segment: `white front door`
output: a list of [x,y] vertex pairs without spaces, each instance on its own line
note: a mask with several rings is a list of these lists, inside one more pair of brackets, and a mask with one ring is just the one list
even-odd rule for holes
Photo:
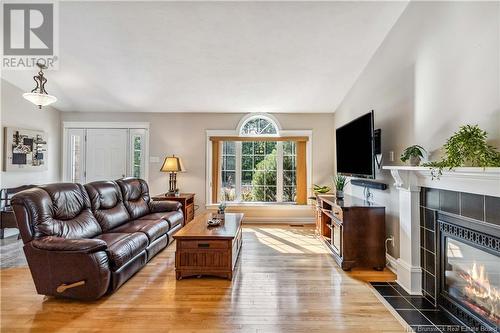
[[86,182],[90,182],[104,180],[115,180],[126,176],[128,168],[128,160],[127,156],[128,148],[128,129],[87,129],[86,160]]

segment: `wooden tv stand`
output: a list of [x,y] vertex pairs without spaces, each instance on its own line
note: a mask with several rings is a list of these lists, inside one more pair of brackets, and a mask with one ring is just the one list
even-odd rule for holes
[[356,266],[373,268],[381,271],[385,266],[385,207],[355,197],[347,196],[342,201],[331,195],[318,195],[317,202],[316,232],[331,251],[336,262],[344,270],[349,270]]

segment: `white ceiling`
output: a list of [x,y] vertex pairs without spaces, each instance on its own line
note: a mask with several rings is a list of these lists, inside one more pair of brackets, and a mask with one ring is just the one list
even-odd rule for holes
[[[59,99],[54,106],[62,111],[202,112],[334,112],[406,6],[407,2],[60,2],[60,70],[47,72],[47,90]],[[32,89],[32,73],[28,71],[3,71],[6,80],[26,91]]]

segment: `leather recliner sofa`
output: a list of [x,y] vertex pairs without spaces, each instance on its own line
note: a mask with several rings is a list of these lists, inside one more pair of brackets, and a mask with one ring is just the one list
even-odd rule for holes
[[155,255],[173,241],[172,235],[183,226],[184,219],[180,203],[171,201],[151,201],[146,181],[136,178],[126,178],[115,181],[100,181],[84,185],[72,183],[59,183],[41,186],[20,192],[12,198],[12,204],[20,231],[28,263],[38,294],[89,300],[97,299],[107,293],[113,292],[139,270]]

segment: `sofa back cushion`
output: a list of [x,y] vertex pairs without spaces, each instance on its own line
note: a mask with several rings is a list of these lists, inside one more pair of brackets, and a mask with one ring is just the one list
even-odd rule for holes
[[110,181],[97,181],[99,182],[94,182],[84,185],[90,198],[91,206],[93,212],[103,231],[107,231],[113,228],[117,227],[126,222],[131,218],[123,202],[122,194],[120,188],[116,182]]
[[37,238],[45,236],[56,236],[70,239],[87,238],[92,238],[102,233],[101,227],[94,216],[91,211],[89,197],[82,184],[66,183],[57,183],[37,187],[20,192],[13,197],[12,202],[23,240],[26,242],[33,238]]
[[141,217],[150,213],[150,209],[149,204],[150,200],[149,189],[147,184],[144,180],[136,178],[125,178],[117,180],[123,195],[124,203],[132,219],[136,219]]

